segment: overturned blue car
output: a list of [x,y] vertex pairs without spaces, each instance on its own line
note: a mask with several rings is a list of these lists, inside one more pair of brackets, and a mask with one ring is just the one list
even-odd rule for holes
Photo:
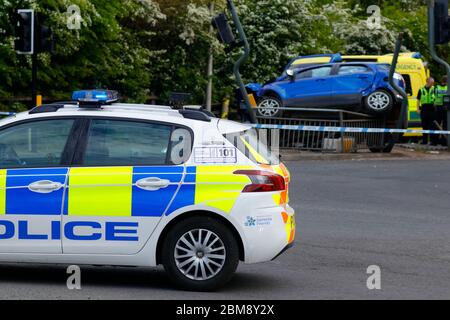
[[[305,108],[342,109],[377,116],[383,116],[389,114],[393,109],[401,106],[402,98],[400,94],[396,92],[388,82],[389,74],[389,65],[385,64],[359,62],[355,63],[333,63],[308,66],[301,68],[287,68],[279,78],[264,85],[252,83],[247,86],[247,90],[255,95],[258,105],[258,117],[280,117],[291,108]],[[401,88],[405,88],[405,81],[400,74],[394,73],[394,80]]]

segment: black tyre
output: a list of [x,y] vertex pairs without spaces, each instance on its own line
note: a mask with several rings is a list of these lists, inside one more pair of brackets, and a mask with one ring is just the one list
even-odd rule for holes
[[171,280],[178,286],[183,289],[191,291],[212,291],[221,287],[230,281],[236,270],[239,263],[239,246],[231,230],[221,222],[211,217],[207,217],[195,216],[181,221],[169,230],[163,244],[161,256],[163,265]]
[[364,99],[364,106],[367,112],[374,115],[378,115],[385,114],[389,113],[392,109],[394,105],[394,99],[392,95],[388,92],[383,90],[376,90]]
[[283,110],[279,109],[284,107],[283,106],[282,102],[278,97],[272,96],[263,96],[260,100],[258,104],[258,115],[265,118],[281,117],[283,114]]
[[391,153],[395,145],[395,142],[393,137],[391,134],[387,134],[384,140],[386,140],[385,141],[384,145],[380,146],[373,146],[369,145],[369,150],[373,153]]
[[393,149],[394,145],[393,144],[385,147],[369,147],[369,150],[373,153],[391,153]]

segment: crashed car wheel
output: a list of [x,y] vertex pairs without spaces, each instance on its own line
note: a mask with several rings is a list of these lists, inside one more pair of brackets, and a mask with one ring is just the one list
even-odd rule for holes
[[277,117],[281,117],[283,113],[283,110],[279,109],[283,107],[281,100],[276,97],[270,96],[264,96],[260,101],[258,105],[258,115],[266,118]]
[[365,106],[368,112],[374,114],[379,114],[388,113],[392,108],[394,103],[392,95],[387,92],[383,90],[377,90],[372,93],[365,98]]
[[389,133],[390,134],[386,134],[384,138],[384,144],[379,146],[375,145],[369,144],[368,145],[369,150],[373,153],[391,153],[395,145],[395,141],[393,135]]

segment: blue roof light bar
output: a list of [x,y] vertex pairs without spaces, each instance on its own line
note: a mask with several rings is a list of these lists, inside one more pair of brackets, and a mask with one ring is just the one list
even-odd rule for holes
[[81,90],[73,92],[72,97],[72,101],[78,101],[82,106],[89,105],[95,105],[110,104],[119,101],[119,96],[117,91],[109,90]]

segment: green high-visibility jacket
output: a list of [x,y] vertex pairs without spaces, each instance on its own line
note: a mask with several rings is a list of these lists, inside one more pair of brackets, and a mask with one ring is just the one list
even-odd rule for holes
[[434,103],[435,101],[435,90],[434,86],[428,89],[425,85],[424,87],[421,88],[420,101],[421,105],[429,105]]
[[434,94],[435,98],[434,105],[437,106],[443,106],[444,104],[444,97],[447,93],[447,86],[446,86],[439,85],[435,86],[435,92]]

